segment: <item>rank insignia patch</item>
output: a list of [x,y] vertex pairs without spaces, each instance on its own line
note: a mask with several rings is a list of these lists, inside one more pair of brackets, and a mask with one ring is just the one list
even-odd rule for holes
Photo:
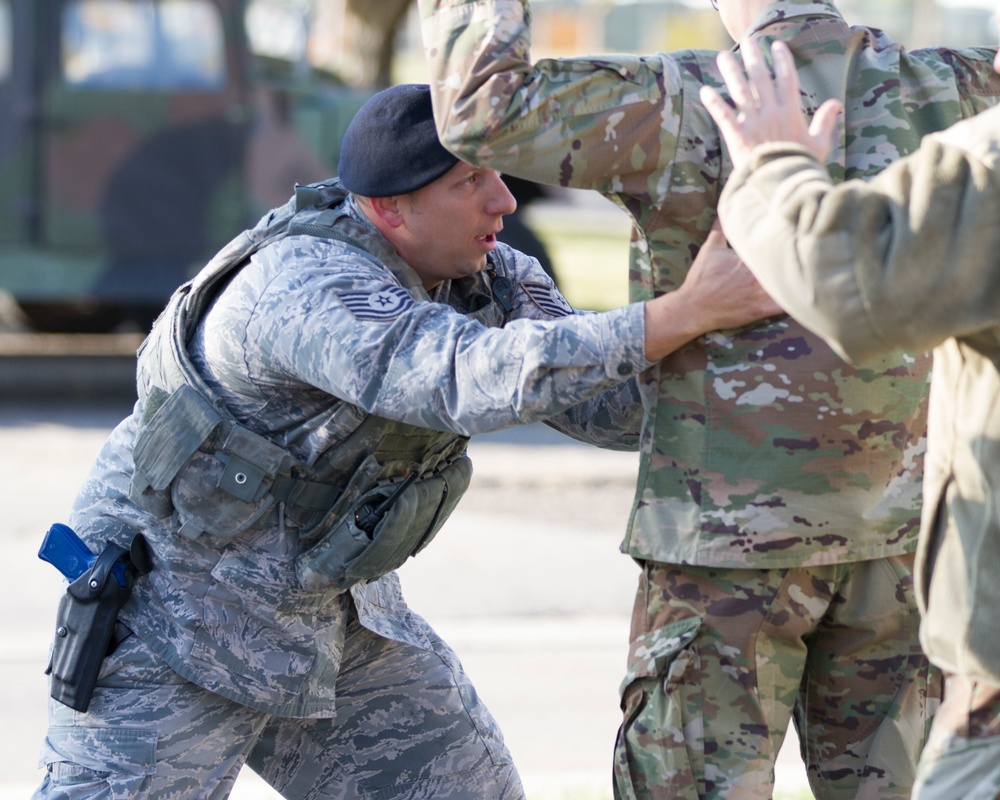
[[550,315],[560,317],[571,315],[575,312],[568,303],[554,288],[547,284],[530,282],[522,282],[521,287],[541,310]]
[[338,293],[338,297],[356,319],[368,321],[382,321],[395,318],[414,305],[414,300],[402,287],[389,285],[375,291],[348,291]]

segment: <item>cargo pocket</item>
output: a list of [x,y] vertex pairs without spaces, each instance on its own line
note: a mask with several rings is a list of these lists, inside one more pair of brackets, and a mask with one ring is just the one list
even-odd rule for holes
[[649,788],[669,789],[663,796],[697,800],[698,794],[695,776],[704,774],[703,755],[701,741],[689,742],[687,738],[699,735],[703,710],[698,651],[693,643],[701,627],[701,618],[693,617],[674,622],[632,643],[628,671],[620,689],[623,720],[615,743],[614,774],[618,797],[631,798],[661,795]]
[[70,726],[49,728],[43,744],[39,765],[48,769],[39,795],[57,797],[109,797],[115,800],[128,798],[139,800],[149,797],[150,787],[149,777],[155,773],[156,731],[126,728]]

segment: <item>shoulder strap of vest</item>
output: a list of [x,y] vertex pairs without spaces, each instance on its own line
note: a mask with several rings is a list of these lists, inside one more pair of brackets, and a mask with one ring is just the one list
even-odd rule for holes
[[343,207],[349,192],[335,179],[329,182],[296,186],[294,195],[284,206],[274,209],[261,219],[254,228],[244,231],[223,247],[198,275],[179,290],[185,294],[184,311],[186,334],[190,335],[220,286],[257,251],[287,236],[304,235],[338,241],[374,259],[389,268],[406,289],[424,294],[423,286],[414,272],[402,259],[391,245],[352,217]]
[[[347,196],[346,190],[336,180],[331,182],[296,186],[294,195],[282,206],[271,210],[252,228],[242,232],[225,245],[194,278],[177,291],[185,295],[184,312],[187,334],[191,333],[219,288],[258,250],[293,233],[306,233],[296,228],[295,219],[305,211],[328,212],[343,203]],[[324,238],[339,238],[331,225],[323,230]]]

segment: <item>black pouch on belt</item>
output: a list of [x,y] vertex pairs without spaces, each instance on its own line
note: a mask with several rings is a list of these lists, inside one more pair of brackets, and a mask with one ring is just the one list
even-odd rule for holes
[[[110,651],[118,613],[131,594],[135,579],[150,570],[151,563],[144,537],[136,533],[128,549],[116,544],[109,543],[90,568],[69,585],[57,608],[56,631],[51,660],[46,673],[50,675],[50,697],[77,711],[87,711],[103,661]],[[113,569],[120,561],[125,569]]]

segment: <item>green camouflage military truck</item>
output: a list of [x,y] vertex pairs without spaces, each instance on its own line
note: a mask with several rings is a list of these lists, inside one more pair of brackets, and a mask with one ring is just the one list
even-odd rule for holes
[[313,67],[305,56],[309,9],[302,0],[0,0],[0,291],[7,292],[38,330],[109,330],[125,325],[147,327],[174,288],[193,274],[218,247],[269,208],[287,200],[295,184],[333,176],[342,132],[367,93],[349,90],[331,74]]

